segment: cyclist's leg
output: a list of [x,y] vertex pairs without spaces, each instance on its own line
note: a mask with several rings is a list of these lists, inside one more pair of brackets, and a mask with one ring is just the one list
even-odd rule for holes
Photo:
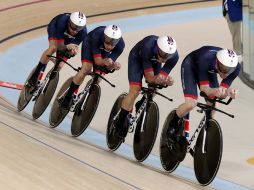
[[187,113],[184,117],[184,125],[185,137],[189,137],[190,129],[190,125],[189,121],[190,113]]
[[67,92],[62,101],[62,107],[68,109],[72,104],[72,97],[75,91],[77,92],[79,87],[85,79],[86,75],[90,73],[92,69],[93,65],[93,59],[90,45],[87,40],[84,40],[82,44],[81,53],[82,66],[80,71],[73,77],[73,80]]
[[144,75],[143,67],[139,60],[137,56],[131,52],[129,55],[128,62],[128,71],[129,89],[129,93],[125,98],[122,103],[122,108],[129,110],[132,110],[135,100],[139,94],[140,91],[142,86],[142,79]]
[[197,103],[196,104],[196,99],[193,97],[185,97],[185,102],[178,106],[178,108],[176,110],[176,116],[180,118],[182,118],[188,114],[191,110],[195,108]]
[[72,104],[72,98],[75,91],[77,92],[79,87],[82,83],[86,76],[86,75],[90,73],[92,69],[92,64],[88,62],[83,62],[81,69],[73,78],[73,81],[72,81],[68,90],[66,93],[66,94],[61,102],[63,108],[68,109],[69,109]]
[[87,75],[91,72],[93,67],[94,61],[92,50],[92,48],[88,40],[89,39],[84,39],[82,43],[81,51],[81,55],[82,65],[81,70],[74,76],[73,81],[76,85],[81,85],[84,80],[86,76]]
[[51,24],[49,24],[47,30],[49,43],[49,47],[45,50],[41,56],[40,60],[35,70],[35,71],[31,77],[31,78],[28,82],[29,84],[33,86],[37,83],[38,77],[41,71],[44,70],[45,70],[46,64],[48,63],[49,59],[47,56],[47,55],[51,55],[55,53],[57,51],[58,47],[64,46],[64,40],[60,40],[56,38],[56,29],[55,25]]
[[[36,84],[41,71],[43,72],[44,71],[49,60],[47,56],[47,55],[51,55],[56,52],[57,48],[57,42],[55,41],[50,41],[49,44],[48,50],[47,48],[43,53],[37,66],[36,67],[35,71],[34,72],[29,81],[28,81],[31,86],[35,86]],[[42,77],[41,75],[40,79]]]
[[[60,62],[59,67],[58,65],[57,71],[59,71],[60,73],[60,71],[63,67],[65,63],[64,62]],[[63,60],[67,61],[69,59],[66,58]]]
[[176,115],[180,118],[182,118],[192,110],[196,105],[196,101],[198,97],[197,93],[198,79],[197,73],[195,73],[195,69],[193,68],[192,68],[194,63],[192,60],[192,58],[189,54],[183,61],[181,68],[181,75],[182,87],[185,99],[185,102],[179,106],[178,107],[176,110]]
[[[210,76],[209,81],[210,81],[209,83],[209,87],[212,88],[219,88],[219,84],[218,80],[217,75],[216,73],[211,73]],[[211,114],[211,118],[214,118],[215,110],[212,110]],[[208,105],[212,105],[213,103],[206,101],[207,106]],[[215,98],[213,97],[208,97],[211,98]]]
[[[196,99],[192,97],[185,97],[185,102],[178,106],[178,107],[174,113],[173,117],[170,123],[170,127],[169,132],[171,134],[172,138],[176,136],[175,135],[179,129],[179,120],[188,115],[191,110],[195,108],[196,104]],[[169,136],[170,138],[170,135]]]
[[128,128],[125,127],[124,129],[123,124],[127,116],[132,109],[134,104],[135,100],[139,94],[139,92],[141,88],[141,86],[137,85],[130,85],[129,93],[127,95],[123,100],[120,112],[118,118],[115,122],[116,128],[118,128],[119,129],[118,134],[120,137],[125,138],[128,132]]
[[140,64],[136,56],[131,53],[129,54],[128,65],[128,77],[130,86],[129,88],[129,92],[125,98],[123,100],[120,113],[118,119],[115,124],[116,126],[116,128],[120,128],[121,133],[120,136],[125,137],[126,137],[128,131],[128,127],[127,129],[122,129],[123,124],[130,110],[131,111],[132,110],[135,100],[139,94],[142,84],[142,78],[144,73],[143,70],[141,63]]
[[185,102],[178,106],[178,107],[174,113],[173,117],[170,123],[168,133],[168,137],[170,141],[174,142],[176,133],[177,133],[178,129],[178,124],[179,120],[185,116],[196,106],[197,92],[197,80],[192,68],[192,60],[190,56],[187,56],[184,60],[181,67],[181,78],[183,91],[185,98]]
[[[153,65],[153,67],[154,75],[158,75],[160,73],[162,65],[161,67],[161,64],[157,64]],[[143,97],[138,101],[137,101],[135,105],[136,111],[138,111],[145,99],[145,96],[141,96]]]

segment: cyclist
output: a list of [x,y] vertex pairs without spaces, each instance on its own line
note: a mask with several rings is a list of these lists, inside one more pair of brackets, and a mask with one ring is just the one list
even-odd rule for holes
[[66,94],[60,101],[63,108],[68,110],[71,107],[73,98],[72,97],[75,91],[77,91],[80,85],[83,81],[86,75],[90,73],[93,67],[99,66],[103,66],[110,70],[114,69],[119,70],[121,65],[117,61],[116,63],[117,58],[121,55],[125,47],[125,45],[120,27],[113,25],[107,26],[100,26],[89,32],[87,38],[85,38],[82,44],[82,50],[81,55],[82,67],[80,71],[75,75],[71,84]]
[[87,35],[86,21],[86,17],[84,13],[78,12],[70,13],[66,13],[58,15],[52,19],[48,25],[47,30],[48,34],[49,46],[43,53],[37,66],[33,74],[29,80],[27,86],[31,87],[36,85],[41,71],[44,71],[49,60],[47,55],[51,55],[57,52],[57,56],[60,56],[59,52],[65,52],[63,58],[66,60],[71,57],[76,55],[78,51],[78,46]]
[[[192,109],[194,109],[197,103],[198,94],[197,93],[197,86],[199,87],[200,91],[204,91],[208,97],[212,97],[225,98],[229,96],[234,99],[237,94],[237,90],[233,88],[229,88],[234,80],[238,75],[242,66],[238,62],[238,58],[237,54],[233,51],[228,49],[223,49],[219,47],[211,46],[204,46],[187,55],[183,61],[181,67],[181,78],[183,91],[185,99],[185,102],[178,107],[175,112],[170,124],[168,132],[168,140],[170,143],[174,143],[176,139],[176,135],[178,127],[178,122],[181,118],[185,117],[187,121],[185,124],[188,125],[189,113]],[[222,79],[219,85],[217,75]]]
[[[121,110],[118,118],[114,122],[115,130],[115,134],[120,138],[124,140],[128,132],[128,128],[124,128],[123,124],[128,114],[132,109],[135,101],[141,89],[143,75],[148,84],[155,84],[171,86],[174,82],[172,77],[169,76],[169,74],[176,64],[179,58],[175,41],[172,37],[168,36],[163,36],[159,37],[154,35],[151,35],[146,37],[140,41],[134,46],[129,54],[128,63],[128,67],[129,91],[128,95],[124,99],[122,103]],[[139,105],[142,100],[136,104],[136,111],[140,105]]]

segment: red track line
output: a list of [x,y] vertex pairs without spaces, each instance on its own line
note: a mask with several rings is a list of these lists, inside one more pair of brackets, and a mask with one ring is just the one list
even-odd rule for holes
[[1,9],[0,8],[0,12],[6,11],[7,10],[16,8],[29,5],[43,2],[47,1],[51,1],[49,0],[39,0],[37,1],[36,1],[25,3],[12,6]]
[[0,87],[5,87],[14,89],[21,90],[23,88],[23,84],[12,83],[5,81],[0,81]]

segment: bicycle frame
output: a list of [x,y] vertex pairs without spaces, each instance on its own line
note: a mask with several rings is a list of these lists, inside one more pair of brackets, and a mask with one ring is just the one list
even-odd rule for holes
[[[129,131],[129,133],[132,133],[134,130],[137,124],[137,122],[143,111],[146,107],[148,102],[148,98],[146,98],[139,109],[134,116],[130,113],[127,117],[128,117]],[[143,126],[145,117],[146,115],[146,110],[144,113],[144,118],[143,116],[141,127],[141,131],[145,130],[144,129]]]
[[[81,99],[82,99],[83,95],[85,95],[85,98],[81,106],[81,107],[82,112],[85,108],[85,104],[89,94],[89,90],[90,90],[93,84],[97,84],[98,82],[99,77],[108,83],[113,87],[115,87],[115,85],[113,84],[105,78],[100,74],[99,74],[94,71],[89,74],[88,75],[92,76],[91,83],[86,86],[80,93],[75,96],[77,97],[73,99],[73,104],[70,109],[70,112],[74,112],[77,106]],[[114,69],[111,71],[104,67],[98,67],[100,66],[96,67],[106,73],[113,73],[115,71]],[[62,94],[62,95],[58,97],[58,100],[62,98],[65,95],[69,88],[67,88]],[[81,68],[80,67],[77,69],[67,63],[67,62],[63,61],[66,63],[73,69],[78,72]]]
[[[36,88],[35,92],[33,94],[33,100],[34,102],[41,93],[44,94],[46,91],[47,90],[50,79],[50,75],[51,76],[53,72],[56,72],[61,62],[63,62],[68,63],[61,58],[54,56],[49,56],[47,57],[54,58],[55,58],[55,63],[53,68],[50,74],[47,74],[45,78],[44,79],[39,81],[39,83]],[[54,62],[53,60],[52,62]]]
[[202,153],[206,153],[205,147],[206,137],[207,130],[206,130],[209,126],[208,127],[208,122],[211,118],[212,109],[213,110],[226,114],[230,117],[234,118],[234,115],[229,114],[216,108],[215,107],[216,102],[221,103],[225,105],[227,105],[232,101],[231,97],[227,102],[225,102],[219,99],[215,99],[211,100],[212,99],[208,99],[207,95],[202,92],[199,94],[206,99],[205,100],[213,104],[211,105],[200,103],[198,101],[197,106],[202,109],[200,110],[196,110],[200,113],[206,112],[203,118],[201,120],[197,128],[193,134],[191,138],[188,142],[187,152],[191,154],[193,156],[195,149],[194,151],[194,146],[192,146],[193,141],[198,137],[198,135],[204,126],[205,128],[203,136],[202,149]]
[[37,88],[33,95],[34,96],[33,101],[37,99],[37,97],[42,93],[43,95],[46,91],[48,86],[50,75],[46,75],[46,76],[43,80],[39,81],[39,85],[38,83]]
[[147,112],[147,105],[149,101],[152,101],[156,94],[161,96],[169,100],[169,101],[173,101],[173,100],[157,92],[157,89],[160,89],[164,87],[164,86],[157,85],[157,86],[152,85],[148,84],[148,88],[142,87],[141,89],[141,93],[139,94],[143,94],[144,97],[145,95],[145,99],[142,103],[140,107],[136,112],[134,115],[131,113],[127,116],[128,120],[129,128],[129,133],[132,133],[134,130],[137,124],[137,122],[141,115],[144,109],[146,109],[144,112],[144,114],[141,125],[141,132],[144,132],[144,125]]

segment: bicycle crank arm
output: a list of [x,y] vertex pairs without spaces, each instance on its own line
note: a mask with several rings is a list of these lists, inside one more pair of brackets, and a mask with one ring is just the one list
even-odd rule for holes
[[192,148],[191,147],[188,151],[193,158],[194,156],[194,149]]

